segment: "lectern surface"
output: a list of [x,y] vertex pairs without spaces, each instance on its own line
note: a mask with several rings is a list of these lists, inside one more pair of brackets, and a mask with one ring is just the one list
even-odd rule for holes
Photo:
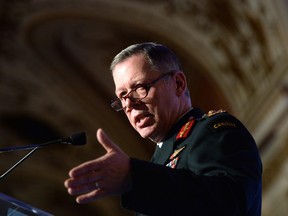
[[53,216],[53,215],[42,210],[25,203],[7,195],[0,193],[0,215],[3,216]]

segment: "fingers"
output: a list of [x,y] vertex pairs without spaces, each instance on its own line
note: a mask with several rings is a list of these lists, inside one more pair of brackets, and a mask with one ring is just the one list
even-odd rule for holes
[[101,181],[97,182],[95,182],[77,187],[73,188],[68,188],[68,193],[71,195],[76,196],[76,202],[80,204],[91,202],[101,198],[105,196],[105,189],[101,188]]
[[[71,195],[76,196],[88,193],[92,192],[90,191],[99,190],[100,188],[100,182],[96,181],[97,182],[92,182],[85,184],[80,184],[76,186],[69,186],[67,189],[68,193]],[[70,184],[68,181],[66,184],[65,182],[65,186]]]
[[64,184],[67,189],[69,194],[76,196],[76,201],[79,203],[83,203],[90,202],[96,200],[105,196],[113,195],[122,193],[123,191],[127,191],[130,183],[130,160],[129,156],[124,153],[110,138],[102,129],[98,129],[96,135],[99,142],[103,147],[106,151],[106,154],[94,160],[83,163],[76,167],[72,169],[69,173],[70,179],[66,180]]
[[100,168],[99,162],[100,163],[101,163],[100,159],[96,159],[94,160],[88,161],[84,163],[80,164],[80,165],[75,167],[69,171],[69,176],[72,178],[74,178],[78,176],[84,175],[86,173],[98,171]]
[[92,172],[79,177],[67,179],[64,183],[64,185],[67,189],[68,193],[73,196],[76,196],[76,202],[79,203],[85,203],[90,201],[99,199],[99,195],[103,194],[103,191],[100,194],[100,190],[104,190],[104,183],[101,177],[99,177],[98,173],[94,172]]
[[[69,172],[69,176],[72,178],[82,175],[86,173],[94,171],[98,171],[99,168],[101,168],[101,164],[104,158],[102,156],[101,158],[83,163],[78,166],[74,168]],[[108,153],[114,151],[119,151],[119,147],[112,141],[102,129],[98,129],[96,135],[99,142],[107,152]]]
[[111,194],[113,194],[113,191],[110,191],[108,186],[107,185],[104,180],[100,179],[91,182],[87,182],[84,184],[80,182],[82,181],[77,181],[80,179],[67,179],[64,184],[67,189],[68,193],[73,196],[76,196],[76,202],[80,204],[86,203],[100,199]]
[[78,196],[76,199],[76,202],[80,204],[88,203],[96,200],[100,199],[105,196],[105,191],[101,189],[96,189],[98,190],[94,190],[86,194]]
[[74,187],[79,187],[79,185],[85,185],[94,184],[95,182],[99,182],[102,178],[99,174],[99,173],[94,172],[90,172],[84,175],[75,177],[76,178],[71,178],[65,181],[64,183],[65,187],[69,188],[69,187],[73,188]]

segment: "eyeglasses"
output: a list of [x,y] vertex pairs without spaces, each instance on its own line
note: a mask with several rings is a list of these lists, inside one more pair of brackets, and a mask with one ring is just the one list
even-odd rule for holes
[[112,99],[110,104],[113,109],[118,112],[119,111],[123,110],[124,108],[122,104],[122,103],[128,98],[134,102],[140,102],[142,99],[146,98],[150,89],[156,82],[169,75],[171,75],[176,71],[175,70],[171,71],[170,71],[162,75],[156,79],[151,82],[147,84],[140,84],[136,85],[132,90],[125,95],[113,100]]

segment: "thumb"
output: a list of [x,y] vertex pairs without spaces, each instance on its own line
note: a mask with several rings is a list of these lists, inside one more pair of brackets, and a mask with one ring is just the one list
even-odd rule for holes
[[107,152],[109,152],[113,150],[118,149],[118,147],[110,138],[103,130],[104,129],[99,128],[97,131],[96,135],[97,139],[99,142],[104,148]]

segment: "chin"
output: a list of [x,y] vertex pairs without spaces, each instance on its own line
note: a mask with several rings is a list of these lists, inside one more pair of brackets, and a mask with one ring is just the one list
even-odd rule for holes
[[141,129],[143,130],[138,130],[138,132],[142,138],[146,138],[144,139],[148,138],[154,142],[156,143],[162,140],[160,139],[159,135],[157,135],[155,134],[155,130],[145,130]]
[[150,138],[150,133],[139,132],[138,130],[138,132],[142,138],[147,139],[145,138]]
[[150,138],[152,135],[154,131],[155,130],[151,130],[153,129],[148,127],[145,128],[137,129],[137,131],[140,135],[142,138]]

